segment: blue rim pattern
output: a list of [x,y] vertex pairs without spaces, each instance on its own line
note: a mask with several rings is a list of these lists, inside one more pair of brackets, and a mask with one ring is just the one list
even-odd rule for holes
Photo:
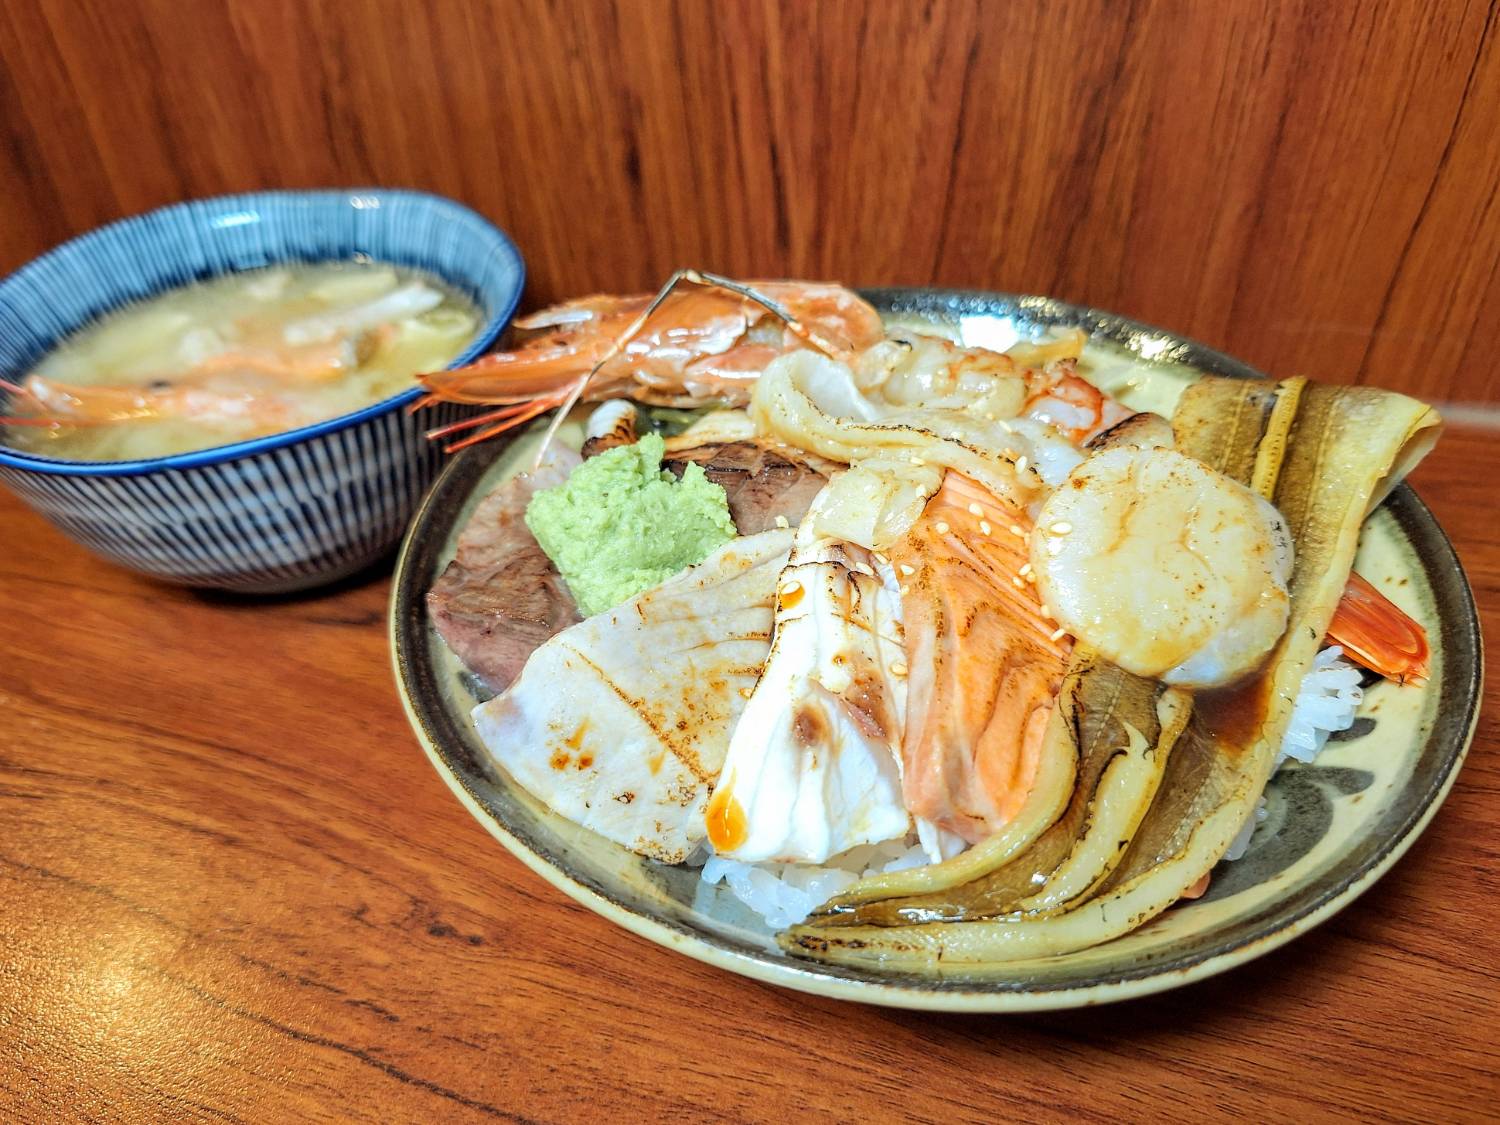
[[347,576],[379,560],[398,539],[430,483],[445,462],[445,455],[421,431],[463,417],[466,408],[445,404],[433,409],[419,427],[400,412],[380,414],[365,425],[346,427],[246,458],[174,471],[80,479],[0,468],[0,480],[73,538],[109,560],[171,582],[253,592],[289,591]]
[[[466,417],[475,408],[443,403],[416,416],[403,409],[423,392],[416,386],[372,406],[296,430],[189,453],[129,462],[80,462],[0,450],[0,481],[75,540],[109,560],[169,582],[250,592],[281,592],[313,586],[359,571],[392,549],[445,458],[424,431]],[[357,188],[306,192],[268,192],[192,201],[105,226],[64,244],[0,281],[0,373],[24,373],[59,340],[108,312],[194,280],[285,262],[345,260],[361,256],[429,272],[468,294],[486,318],[470,347],[449,366],[465,364],[493,344],[521,298],[525,267],[509,238],[465,206],[426,193]]]
[[[524,287],[525,265],[512,240],[473,210],[441,196],[410,190],[354,188],[250,193],[189,201],[107,224],[56,247],[0,281],[0,374],[25,372],[67,335],[118,309],[196,280],[288,262],[348,259],[363,253],[376,260],[424,268],[455,286],[489,314],[471,345],[448,366],[460,366],[482,355],[512,318]],[[27,454],[0,446],[0,465],[60,475],[111,477],[220,463],[278,448],[354,425],[415,402],[422,390],[415,387],[365,408],[293,430],[191,452],[134,461],[84,462]],[[474,279],[410,260],[412,238],[422,239],[428,258],[441,263],[471,255],[475,246],[489,246],[497,265],[515,274],[510,299],[495,303]],[[271,254],[264,232],[269,212],[276,234],[293,253]]]

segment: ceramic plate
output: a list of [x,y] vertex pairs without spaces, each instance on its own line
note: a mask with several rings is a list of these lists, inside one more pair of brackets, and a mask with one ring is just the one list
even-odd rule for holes
[[[437,770],[471,814],[528,866],[571,897],[637,934],[709,963],[763,981],[833,997],[911,1008],[988,1011],[1064,1008],[1146,994],[1212,975],[1264,953],[1317,925],[1368,888],[1418,837],[1450,789],[1473,732],[1481,683],[1481,654],[1473,598],[1450,543],[1413,490],[1402,485],[1367,523],[1356,567],[1428,629],[1434,652],[1432,679],[1422,689],[1372,682],[1353,729],[1339,735],[1313,766],[1284,768],[1267,789],[1267,812],[1244,859],[1220,865],[1204,898],[1172,909],[1124,938],[1072,954],[987,968],[965,966],[919,975],[847,969],[794,958],[775,947],[772,932],[722,886],[704,886],[695,870],[645,860],[554,815],[494,767],[470,724],[469,711],[489,694],[455,660],[427,621],[423,595],[452,557],[456,537],[477,502],[522,456],[519,443],[474,447],[451,462],[417,515],[397,565],[390,622],[397,679],[412,725]],[[1198,372],[1259,378],[1244,364],[1183,338],[1113,315],[1041,298],[947,291],[890,289],[865,294],[890,320],[935,322],[961,331],[966,340],[1002,347],[1056,324],[1086,327],[1100,380],[1125,394],[1132,380],[1171,389]]]

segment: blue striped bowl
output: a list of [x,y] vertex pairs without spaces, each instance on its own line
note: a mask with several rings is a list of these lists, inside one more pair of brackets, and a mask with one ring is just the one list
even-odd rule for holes
[[[333,581],[374,563],[395,545],[443,459],[422,431],[463,416],[469,408],[444,405],[414,416],[403,409],[421,394],[414,388],[356,412],[285,433],[184,454],[132,462],[82,462],[35,456],[0,447],[0,481],[73,538],[113,562],[172,583],[256,593],[286,592]],[[524,267],[517,249],[503,233],[471,210],[441,197],[406,190],[361,189],[255,193],[190,201],[110,224],[63,244],[0,281],[0,375],[15,381],[68,334],[115,309],[196,280],[284,262],[346,260],[358,255],[431,272],[471,297],[485,318],[484,326],[453,367],[471,361],[492,344],[512,315],[523,287]]]

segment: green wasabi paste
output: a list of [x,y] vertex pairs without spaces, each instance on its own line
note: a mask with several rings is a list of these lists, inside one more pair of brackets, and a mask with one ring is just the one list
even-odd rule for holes
[[650,432],[633,445],[617,446],[589,459],[574,470],[563,485],[534,494],[524,518],[541,547],[557,567],[584,615],[592,615],[615,606],[697,563],[737,535],[723,487],[708,480],[699,464],[689,464],[680,480],[661,466],[665,443],[659,435]]

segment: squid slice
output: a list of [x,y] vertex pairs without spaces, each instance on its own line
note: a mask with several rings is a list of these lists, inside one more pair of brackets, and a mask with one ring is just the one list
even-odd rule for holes
[[749,863],[769,860],[820,863],[853,847],[904,837],[913,825],[902,801],[899,750],[906,701],[904,651],[897,584],[891,566],[864,549],[817,534],[817,503],[800,526],[789,562],[779,578],[774,638],[765,669],[734,731],[720,780],[707,809],[708,837],[718,853]]
[[786,563],[793,533],[777,529],[730,541],[698,565],[608,611],[571,626],[535,650],[511,689],[474,709],[476,730],[499,764],[527,791],[567,818],[641,854],[670,863],[682,862],[705,837],[704,812],[734,727],[769,650],[776,577]]

